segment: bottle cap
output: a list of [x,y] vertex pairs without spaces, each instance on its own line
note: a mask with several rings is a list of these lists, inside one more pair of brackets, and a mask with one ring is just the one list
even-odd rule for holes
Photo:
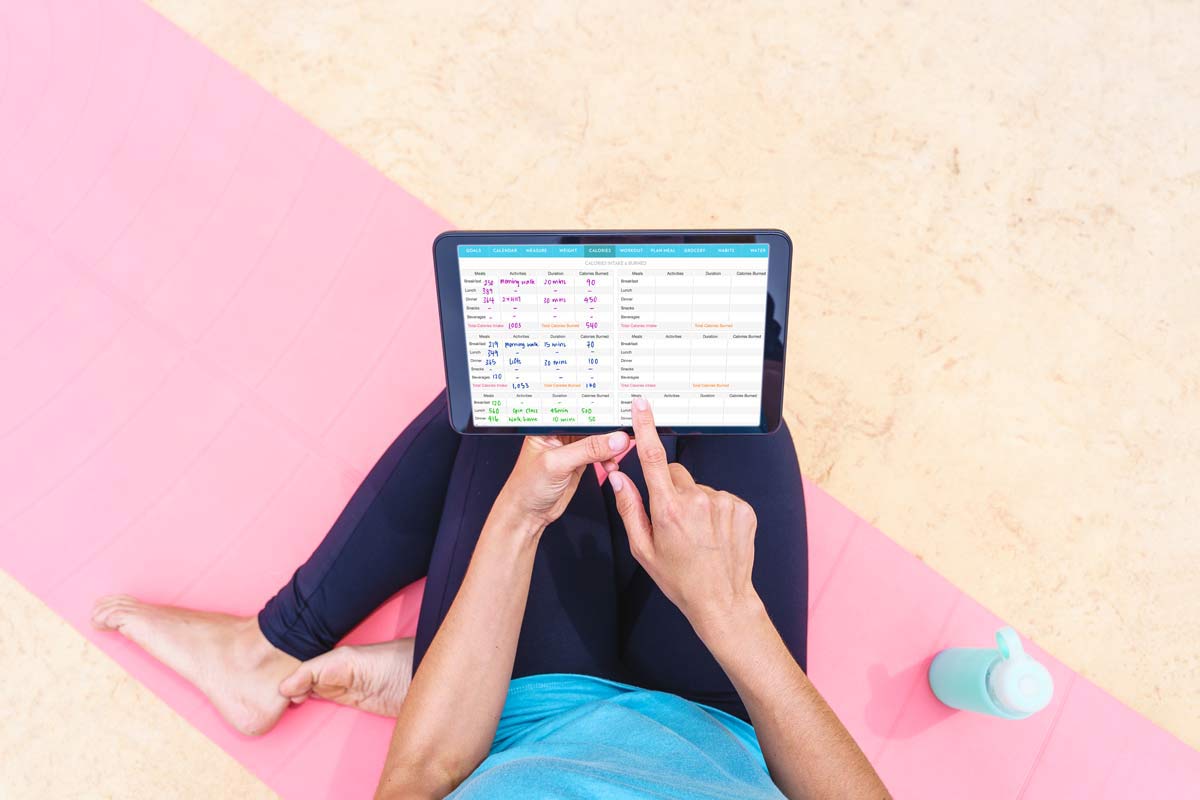
[[1013,713],[1031,714],[1045,708],[1053,698],[1053,679],[1046,668],[1024,652],[1018,636],[1012,628],[1003,628],[997,634],[997,640],[1003,659],[995,664],[989,676],[989,686],[997,702]]

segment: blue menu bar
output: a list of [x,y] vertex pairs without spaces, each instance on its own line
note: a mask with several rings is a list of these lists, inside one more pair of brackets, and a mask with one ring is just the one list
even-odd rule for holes
[[723,257],[738,258],[768,257],[769,243],[740,244],[622,244],[600,245],[458,245],[459,258],[655,258],[719,258]]

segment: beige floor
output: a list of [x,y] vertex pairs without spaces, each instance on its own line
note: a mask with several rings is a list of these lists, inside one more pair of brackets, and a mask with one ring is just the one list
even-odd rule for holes
[[[430,3],[207,0],[153,0],[155,6],[461,227],[780,226],[797,244],[787,413],[807,474],[910,550],[1071,665],[1194,746],[1200,746],[1200,539],[1194,522],[1200,461],[1200,82],[1200,15],[1190,2],[1110,3],[860,4],[586,3]],[[10,581],[0,581],[0,708],[14,723],[1,726],[0,796],[239,796],[265,792],[263,787]]]

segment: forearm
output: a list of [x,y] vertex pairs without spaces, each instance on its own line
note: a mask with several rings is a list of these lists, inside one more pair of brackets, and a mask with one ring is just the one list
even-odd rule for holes
[[399,713],[377,797],[443,796],[468,776],[489,752],[506,697],[519,633],[526,603],[531,571],[542,527],[497,505],[487,520],[458,593],[422,661]]
[[789,798],[859,798],[879,800],[890,795],[861,750],[788,651],[757,596],[753,596],[738,609],[707,616],[695,628],[731,680],[750,715],[773,780]]

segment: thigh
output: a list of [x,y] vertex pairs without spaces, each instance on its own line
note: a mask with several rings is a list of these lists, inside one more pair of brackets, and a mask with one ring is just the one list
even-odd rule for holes
[[[808,572],[806,522],[802,485],[794,446],[785,425],[774,434],[765,436],[711,436],[680,438],[677,461],[687,467],[698,482],[739,495],[753,507],[758,518],[753,581],[773,621],[792,654],[802,668],[806,666]],[[641,684],[683,696],[746,718],[745,708],[728,678],[680,612],[641,568],[632,568],[627,542],[610,490],[606,489],[614,528],[614,549],[619,567],[623,663]],[[646,498],[646,488],[634,453],[622,463],[622,471],[633,479]]]
[[[562,517],[545,530],[536,556],[514,664],[513,677],[561,672],[621,679],[618,655],[618,625],[611,535],[605,505],[593,473],[589,468]],[[465,436],[455,466],[430,566],[417,631],[414,656],[418,666],[460,587],[485,520],[512,467],[522,442],[519,437]]]

